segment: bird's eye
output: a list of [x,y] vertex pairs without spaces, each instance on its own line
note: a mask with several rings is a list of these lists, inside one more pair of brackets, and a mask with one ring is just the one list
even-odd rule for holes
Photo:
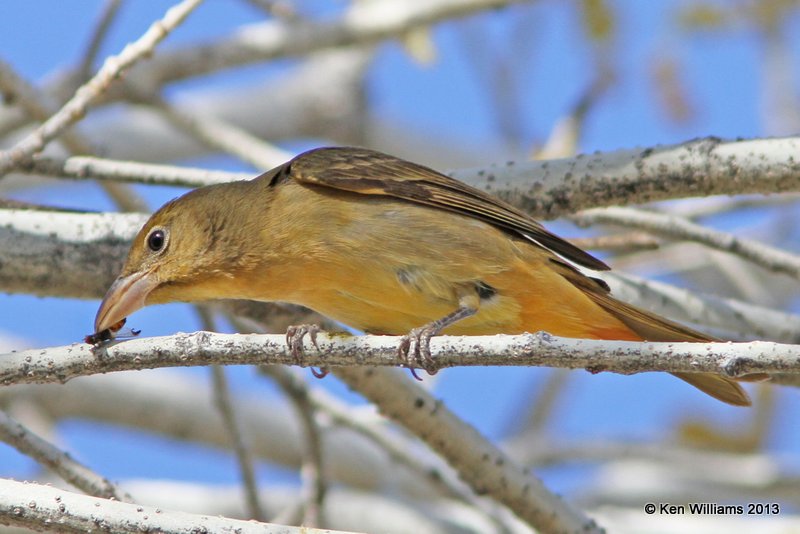
[[156,252],[162,250],[166,242],[166,236],[164,230],[160,229],[156,229],[149,234],[147,238],[147,245],[151,251]]

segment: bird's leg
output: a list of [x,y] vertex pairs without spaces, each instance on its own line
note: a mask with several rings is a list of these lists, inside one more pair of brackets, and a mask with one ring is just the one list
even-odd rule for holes
[[[416,379],[421,380],[415,371],[414,367],[420,367],[431,375],[437,373],[430,350],[430,342],[432,337],[439,334],[442,330],[462,319],[472,316],[477,312],[477,308],[462,305],[458,309],[444,317],[412,330],[403,338],[398,348],[398,355],[404,360]],[[413,352],[411,348],[412,342],[414,346]]]
[[[318,351],[317,336],[321,328],[315,324],[303,324],[299,325],[288,326],[286,333],[286,342],[297,365],[303,366],[303,358],[304,352],[303,339],[308,334],[313,344]],[[317,378],[323,378],[330,372],[324,367],[318,370],[311,366],[311,373]]]

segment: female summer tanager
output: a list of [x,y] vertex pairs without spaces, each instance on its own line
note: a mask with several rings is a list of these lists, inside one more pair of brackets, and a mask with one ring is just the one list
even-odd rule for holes
[[[142,306],[175,301],[190,302],[226,298],[289,302],[306,306],[344,324],[369,333],[407,335],[402,351],[415,341],[417,357],[427,358],[429,336],[441,333],[459,335],[513,334],[543,330],[558,336],[612,340],[711,341],[711,337],[612,298],[605,283],[582,273],[576,266],[597,270],[609,269],[606,264],[550,232],[526,214],[500,200],[431,169],[378,152],[356,148],[324,148],[312,150],[252,180],[198,188],[165,205],[152,216],[135,238],[120,276],[110,288],[98,311],[94,329],[102,333]],[[748,396],[736,382],[714,374],[674,373],[679,377],[717,399],[736,405],[749,405]]]

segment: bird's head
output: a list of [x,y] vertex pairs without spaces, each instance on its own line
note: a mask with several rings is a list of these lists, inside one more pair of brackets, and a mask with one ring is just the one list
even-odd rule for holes
[[223,281],[231,279],[236,268],[242,262],[242,253],[235,244],[239,241],[243,217],[236,208],[236,198],[230,198],[239,184],[226,184],[222,186],[212,186],[195,190],[165,205],[150,218],[134,239],[121,273],[108,290],[96,315],[95,332],[104,331],[144,306],[177,301],[188,302],[225,297]]

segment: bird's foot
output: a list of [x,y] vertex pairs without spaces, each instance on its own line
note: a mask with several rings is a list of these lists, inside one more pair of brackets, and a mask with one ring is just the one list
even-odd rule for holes
[[414,368],[422,368],[430,375],[436,374],[438,369],[430,350],[431,338],[437,335],[449,326],[461,320],[477,313],[477,308],[463,305],[453,312],[446,316],[410,331],[407,335],[403,337],[398,348],[398,356],[403,360],[415,378],[421,380]]
[[[303,362],[304,350],[304,339],[307,334],[315,348],[319,350],[317,342],[317,335],[320,331],[320,327],[315,324],[304,324],[300,325],[294,325],[287,328],[286,335],[286,343],[297,365],[304,366]],[[318,370],[311,366],[311,373],[317,378],[323,378],[329,373],[328,369],[323,367]]]
[[405,363],[410,370],[414,378],[421,381],[421,379],[417,373],[415,368],[422,368],[430,375],[436,374],[438,370],[435,365],[434,359],[431,354],[430,347],[430,342],[432,337],[438,334],[440,328],[435,323],[431,323],[422,327],[416,328],[410,331],[407,335],[403,337],[398,348],[398,355]]

